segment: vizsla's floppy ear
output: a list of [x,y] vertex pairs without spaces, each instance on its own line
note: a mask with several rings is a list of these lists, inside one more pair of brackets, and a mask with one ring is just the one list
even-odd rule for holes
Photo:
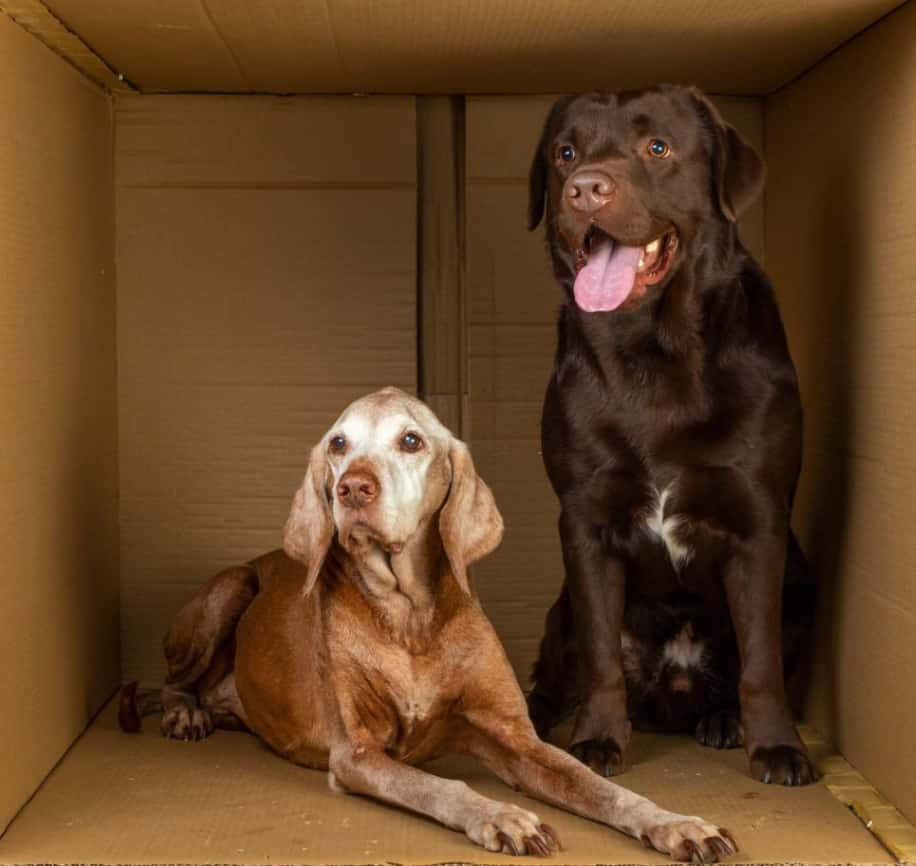
[[333,539],[334,523],[326,490],[327,460],[323,443],[318,443],[311,452],[309,466],[302,484],[295,496],[284,531],[283,548],[287,555],[305,564],[308,570],[302,594],[307,595],[314,587]]
[[763,190],[766,174],[765,162],[731,125],[723,120],[718,110],[701,91],[694,89],[693,95],[706,115],[716,137],[715,155],[713,168],[719,207],[726,218],[733,222],[756,200]]
[[450,459],[452,471],[451,485],[446,500],[439,517],[440,536],[453,574],[462,590],[469,595],[471,591],[467,571],[467,567],[492,551],[501,542],[503,531],[503,522],[490,489],[476,473],[469,450],[463,442],[454,438],[450,448]]

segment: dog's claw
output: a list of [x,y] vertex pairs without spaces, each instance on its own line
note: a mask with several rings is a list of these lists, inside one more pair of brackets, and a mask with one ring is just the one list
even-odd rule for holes
[[765,784],[781,784],[787,786],[801,786],[810,784],[818,780],[820,776],[811,758],[802,748],[786,745],[771,747],[759,747],[750,755],[751,776]]
[[501,831],[497,833],[497,838],[500,844],[502,852],[518,856],[519,852],[516,849],[513,841],[509,835]]
[[550,825],[543,823],[538,826],[540,831],[549,840],[551,850],[556,851],[562,850],[562,846],[558,834]]

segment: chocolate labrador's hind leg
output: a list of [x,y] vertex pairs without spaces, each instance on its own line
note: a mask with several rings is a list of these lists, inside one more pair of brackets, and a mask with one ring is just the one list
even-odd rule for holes
[[232,661],[229,653],[238,621],[257,593],[258,581],[254,567],[246,565],[230,568],[216,575],[200,588],[176,616],[163,642],[168,671],[158,702],[148,692],[137,690],[135,684],[127,685],[122,693],[120,719],[123,730],[139,730],[139,718],[146,712],[163,711],[161,730],[164,736],[185,740],[197,740],[208,736],[214,728],[214,717],[207,705],[211,694],[228,690],[224,683],[232,674]]

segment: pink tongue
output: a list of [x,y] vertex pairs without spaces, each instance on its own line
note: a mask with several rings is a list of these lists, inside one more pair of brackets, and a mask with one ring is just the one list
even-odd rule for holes
[[609,311],[616,309],[627,299],[633,287],[642,247],[624,246],[616,243],[606,236],[593,245],[589,253],[587,263],[577,274],[574,285],[574,295],[578,306],[586,312]]

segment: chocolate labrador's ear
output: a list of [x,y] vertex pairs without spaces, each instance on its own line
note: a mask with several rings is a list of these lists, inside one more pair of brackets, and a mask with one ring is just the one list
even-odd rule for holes
[[334,533],[333,517],[326,489],[327,461],[324,445],[320,443],[312,449],[308,470],[301,486],[295,495],[283,536],[283,548],[288,556],[306,565],[306,578],[302,595],[308,595],[314,587],[330,547]]
[[708,118],[716,138],[716,145],[713,167],[719,207],[724,216],[733,222],[756,200],[763,190],[766,176],[766,166],[763,160],[732,126],[723,120],[718,110],[702,92],[693,88],[693,95]]
[[557,100],[551,108],[545,121],[541,136],[533,157],[529,173],[528,229],[532,231],[539,225],[543,217],[546,205],[548,174],[550,163],[547,151],[551,141],[556,122],[563,111],[570,102],[572,97],[564,96]]
[[452,476],[449,492],[439,515],[439,528],[443,546],[454,576],[459,585],[466,594],[470,595],[471,591],[467,571],[468,566],[494,550],[501,540],[503,533],[503,521],[490,488],[476,473],[469,450],[463,442],[454,438],[450,448],[450,457]]

